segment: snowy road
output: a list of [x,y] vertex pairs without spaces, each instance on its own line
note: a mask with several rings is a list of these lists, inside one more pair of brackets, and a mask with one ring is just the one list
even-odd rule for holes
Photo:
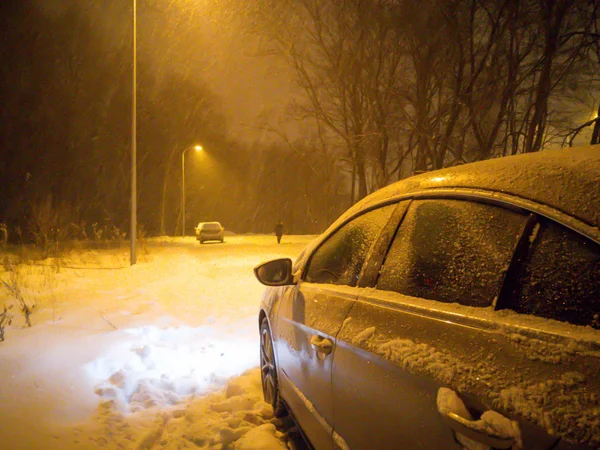
[[[14,322],[6,331],[6,341],[0,344],[0,441],[2,449],[183,448],[286,448],[287,437],[261,397],[258,364],[257,309],[263,287],[253,278],[252,269],[259,261],[284,256],[295,257],[310,240],[311,236],[285,236],[280,246],[274,236],[228,236],[225,243],[199,245],[193,238],[155,238],[140,247],[137,266],[128,267],[128,248],[71,251],[60,262],[60,271],[56,272],[52,261],[15,266],[17,279],[26,300],[38,304],[32,317],[33,328],[23,328],[24,321],[13,308]],[[1,290],[2,302],[12,302],[6,290]],[[9,280],[10,272],[0,272],[1,280]]]

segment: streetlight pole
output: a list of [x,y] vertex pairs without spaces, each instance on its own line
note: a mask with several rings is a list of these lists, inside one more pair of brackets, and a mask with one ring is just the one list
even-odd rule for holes
[[136,246],[137,224],[137,191],[136,156],[136,145],[137,141],[136,136],[136,91],[137,75],[136,70],[137,60],[136,47],[137,9],[136,0],[133,0],[133,70],[132,77],[133,81],[132,90],[132,125],[131,148],[131,203],[130,234],[131,238],[130,251],[130,265],[136,265]]
[[185,155],[186,151],[193,148],[198,152],[202,150],[202,146],[196,145],[197,146],[185,148],[182,152],[182,201],[181,199],[182,205],[182,237],[185,237],[185,220],[186,216],[185,211]]

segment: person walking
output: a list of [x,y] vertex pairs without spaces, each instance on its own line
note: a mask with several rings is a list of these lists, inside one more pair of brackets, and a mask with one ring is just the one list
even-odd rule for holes
[[281,241],[281,240],[283,233],[284,226],[281,220],[279,220],[276,222],[275,229],[275,233],[277,237],[277,239],[278,245]]

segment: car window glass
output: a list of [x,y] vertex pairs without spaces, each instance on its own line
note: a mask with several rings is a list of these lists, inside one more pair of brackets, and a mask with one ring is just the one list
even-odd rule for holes
[[580,325],[589,325],[600,329],[600,246],[574,232],[546,219],[540,219],[539,225],[532,233],[532,245],[516,287],[508,301],[508,307],[520,313],[530,314]]
[[420,200],[412,203],[395,237],[380,273],[377,285],[379,289],[396,291],[411,296],[446,302],[452,302],[473,306],[490,306],[498,293],[506,270],[526,219],[522,214],[487,204],[458,200]]
[[370,211],[356,218],[342,227],[326,240],[313,254],[310,261],[305,279],[309,282],[334,284],[355,286],[366,258],[371,247],[378,235],[389,219],[397,204],[393,204]]

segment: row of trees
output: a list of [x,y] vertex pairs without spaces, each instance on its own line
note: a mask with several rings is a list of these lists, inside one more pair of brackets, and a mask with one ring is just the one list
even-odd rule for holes
[[329,148],[337,152],[335,157],[345,160],[357,184],[353,200],[408,174],[503,155],[538,151],[548,146],[569,143],[586,127],[594,127],[592,142],[600,142],[600,123],[590,116],[599,105],[600,31],[598,27],[599,3],[593,0],[426,0],[417,2],[409,0],[264,0],[249,6],[255,31],[266,37],[262,54],[282,56],[294,70],[298,84],[307,95],[289,111],[300,119],[314,121]]
[[[1,7],[6,26],[0,27],[2,41],[16,44],[4,47],[0,69],[2,96],[0,131],[0,223],[4,223],[11,241],[34,240],[41,244],[68,236],[107,239],[122,239],[129,222],[131,111],[132,80],[130,11],[121,7],[111,6],[110,28],[106,28],[107,17],[77,1],[64,1],[58,13],[49,14],[32,2],[6,2]],[[221,100],[200,77],[162,64],[155,46],[141,43],[138,49],[138,221],[149,234],[181,234],[181,156],[184,149],[202,143],[204,154],[186,153],[187,232],[201,220],[219,220],[232,231],[271,231],[276,220],[283,219],[289,232],[315,232],[321,230],[341,209],[342,178],[334,162],[322,158],[323,151],[314,151],[307,139],[293,150],[287,145],[238,143],[229,137],[228,122],[221,110]],[[173,38],[173,29],[157,36],[155,28],[140,27],[140,41],[163,44]],[[141,2],[141,15],[153,15],[152,5]],[[190,49],[189,41],[182,36],[178,44]]]
[[[223,1],[230,25],[236,21],[265,44],[257,53],[263,58],[282,58],[294,74],[300,94],[282,101],[291,122],[303,125],[302,138],[291,139],[266,116],[265,127],[275,138],[270,144],[233,141],[220,99],[193,68],[174,64],[198,59],[206,43],[192,39],[167,21],[170,2],[139,2],[140,14],[152,27],[141,28],[138,50],[138,220],[150,234],[178,234],[181,230],[181,153],[199,142],[206,150],[203,155],[186,154],[187,230],[201,220],[220,220],[227,228],[240,232],[269,232],[278,218],[284,221],[289,232],[319,232],[350,204],[371,191],[413,173],[496,156],[541,150],[549,145],[567,143],[595,126],[591,140],[599,141],[599,121],[590,117],[592,106],[598,107],[599,4],[592,0],[422,0],[262,0],[254,2]],[[5,26],[0,27],[2,41],[20,44],[4,47],[0,67],[2,97],[0,129],[0,222],[7,223],[10,236],[25,239],[72,231],[82,236],[121,236],[129,221],[131,110],[131,10],[108,1],[102,7],[65,0],[53,15],[37,7],[37,2],[4,2],[0,6]]]

